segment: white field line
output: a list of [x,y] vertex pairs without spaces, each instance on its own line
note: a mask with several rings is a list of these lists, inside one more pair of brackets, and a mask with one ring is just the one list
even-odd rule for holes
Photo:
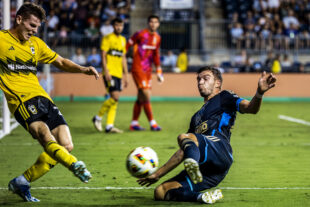
[[310,122],[308,122],[304,120],[291,117],[283,115],[279,115],[278,118],[284,120],[297,123],[305,125],[310,126]]
[[[109,186],[105,187],[33,187],[30,189],[35,190],[140,190],[155,189],[152,187],[116,187]],[[310,187],[276,187],[272,188],[256,187],[222,187],[219,189],[230,190],[310,190]],[[6,187],[0,187],[0,190],[8,190],[8,188]]]

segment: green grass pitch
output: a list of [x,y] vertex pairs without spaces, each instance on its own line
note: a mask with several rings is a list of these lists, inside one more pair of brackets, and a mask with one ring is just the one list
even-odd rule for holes
[[[62,166],[58,165],[42,178],[32,184],[32,194],[42,201],[33,205],[22,202],[20,198],[7,191],[7,183],[14,177],[20,174],[33,163],[42,150],[38,143],[20,126],[9,135],[0,140],[0,206],[42,206],[46,207],[59,206],[86,206],[90,207],[109,206],[196,206],[201,204],[196,203],[160,202],[153,200],[153,189],[155,185],[148,189],[139,189],[135,178],[131,177],[126,170],[125,159],[130,150],[141,145],[151,147],[158,153],[160,165],[167,161],[178,148],[176,138],[178,134],[186,132],[191,117],[203,104],[199,102],[153,102],[154,116],[163,128],[162,132],[152,132],[148,130],[144,132],[130,132],[128,129],[132,114],[133,102],[120,102],[116,120],[116,126],[125,130],[125,134],[108,134],[96,132],[91,123],[91,118],[98,110],[101,104],[100,102],[57,102],[58,106],[64,115],[70,127],[75,147],[72,153],[85,162],[92,173],[93,179],[87,184],[83,184]],[[260,113],[256,115],[246,115],[238,114],[236,123],[232,131],[231,144],[233,148],[234,162],[230,171],[224,180],[218,187],[223,189],[224,199],[213,205],[225,207],[256,206],[291,207],[310,206],[310,126],[279,119],[278,115],[284,115],[304,120],[310,122],[310,102],[298,103],[275,103],[265,102],[262,106]],[[161,179],[158,184],[176,174],[182,169],[182,165]],[[142,126],[149,127],[143,113],[140,121]]]

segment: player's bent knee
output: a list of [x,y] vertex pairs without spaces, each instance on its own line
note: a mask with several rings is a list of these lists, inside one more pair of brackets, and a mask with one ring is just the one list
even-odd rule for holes
[[65,147],[69,153],[70,152],[72,151],[74,147],[72,143],[68,144],[67,144],[62,147]]
[[164,200],[165,196],[165,193],[167,192],[165,192],[163,184],[162,184],[158,186],[157,186],[154,191],[154,199],[160,201],[160,200]]

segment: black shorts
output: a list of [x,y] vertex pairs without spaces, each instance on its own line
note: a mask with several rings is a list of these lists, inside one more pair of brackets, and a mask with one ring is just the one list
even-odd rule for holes
[[112,76],[112,80],[111,81],[107,81],[105,78],[105,76],[103,76],[104,81],[106,88],[109,93],[113,91],[122,91],[122,79],[118,78],[114,76]]
[[31,99],[23,103],[23,108],[21,104],[17,109],[14,114],[16,120],[27,130],[29,130],[29,125],[33,122],[38,121],[42,121],[46,123],[50,130],[52,130],[55,128],[60,125],[67,125],[66,121],[57,107],[57,106],[48,99],[44,97],[39,96]]

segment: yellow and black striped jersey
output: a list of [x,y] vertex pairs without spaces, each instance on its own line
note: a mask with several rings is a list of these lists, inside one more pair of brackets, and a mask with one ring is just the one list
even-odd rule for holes
[[109,34],[104,37],[103,38],[101,44],[101,50],[105,51],[107,53],[106,57],[107,63],[107,67],[110,73],[110,75],[120,78],[122,78],[123,69],[122,62],[123,55],[126,53],[126,38],[120,35],[116,35],[113,31],[113,33]]
[[40,38],[33,36],[27,41],[22,42],[12,35],[9,30],[0,30],[0,87],[4,93],[10,110],[12,114],[19,106],[23,106],[22,103],[36,96],[42,96],[52,100],[42,87],[40,85],[36,75],[38,62],[48,64],[53,62],[57,58],[58,54],[51,50]]

